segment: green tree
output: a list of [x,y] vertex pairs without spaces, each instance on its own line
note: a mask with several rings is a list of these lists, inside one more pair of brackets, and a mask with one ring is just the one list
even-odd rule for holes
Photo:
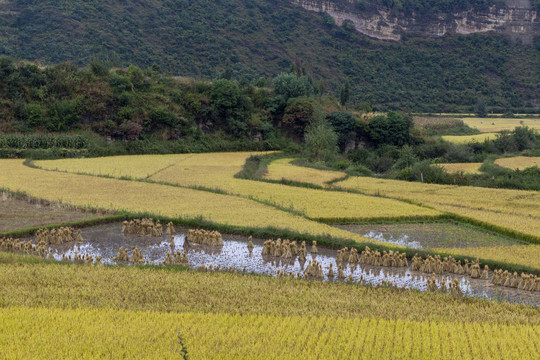
[[31,129],[39,127],[44,125],[43,109],[40,104],[33,103],[25,106],[23,114],[24,119],[26,126]]
[[290,135],[297,140],[301,140],[304,134],[306,127],[313,121],[314,117],[316,104],[314,99],[306,97],[299,97],[295,98],[291,98],[288,102],[282,119],[282,129],[286,131]]
[[346,82],[345,83],[342,87],[340,93],[340,103],[343,107],[344,106],[348,103],[350,97],[350,93],[349,84],[350,83]]
[[418,158],[415,153],[414,148],[408,145],[404,145],[400,151],[400,155],[398,160],[397,161],[394,166],[395,169],[401,170],[403,169],[412,167],[417,161],[418,163]]
[[410,142],[410,134],[413,124],[412,118],[410,116],[401,114],[390,110],[386,115],[381,115],[373,117],[368,124],[368,134],[370,138],[376,146],[387,144],[399,146],[402,146]]
[[480,99],[476,102],[475,112],[478,117],[487,117],[488,115],[487,107],[484,101]]
[[313,82],[311,78],[307,76],[298,76],[294,74],[290,73],[280,73],[273,81],[273,88],[276,95],[283,96],[286,100],[297,97],[304,96],[309,96],[313,95],[314,91]]
[[305,154],[309,159],[320,162],[328,162],[334,160],[338,151],[337,140],[338,142],[338,137],[328,122],[324,121],[316,121],[306,129],[305,138]]
[[79,114],[78,107],[79,104],[77,100],[62,100],[51,103],[48,113],[48,118],[47,129],[50,131],[66,131],[72,129],[75,125],[79,119]]
[[350,113],[344,112],[334,112],[327,115],[326,119],[338,136],[338,144],[341,151],[344,151],[347,144],[350,140],[355,138],[356,135],[354,131],[356,124],[355,118]]

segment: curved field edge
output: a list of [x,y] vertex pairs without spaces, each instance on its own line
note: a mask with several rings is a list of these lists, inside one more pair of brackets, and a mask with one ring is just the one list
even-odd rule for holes
[[[451,219],[472,224],[476,226],[482,227],[488,230],[514,237],[517,239],[526,241],[531,243],[540,244],[540,235],[524,232],[522,227],[518,230],[503,226],[498,223],[489,222],[476,216],[469,216],[458,213],[456,209],[453,209],[449,206],[436,206],[436,204],[426,204],[425,202],[409,199],[411,198],[391,196],[382,192],[377,193],[362,191],[352,186],[346,186],[345,182],[355,181],[350,177],[346,180],[341,180],[336,184],[342,186],[338,188],[336,187],[326,190],[331,191],[340,191],[361,194],[371,196],[378,196],[405,202],[443,212],[441,218]],[[293,186],[305,186],[321,188],[317,185],[293,181],[288,181],[287,184]],[[261,167],[267,166],[264,162],[259,162]],[[300,167],[297,165],[291,164],[290,167]],[[257,179],[260,181],[269,181],[262,179]],[[474,208],[470,210],[474,213]],[[351,221],[354,219],[346,219]]]
[[[232,227],[261,228],[277,228],[284,232],[294,232],[312,235],[347,239],[364,243],[375,243],[366,238],[275,209],[275,208],[237,197],[189,189],[142,182],[129,181],[38,170],[22,165],[22,162],[15,160],[1,160],[1,164],[7,171],[0,174],[0,183],[3,187],[16,191],[24,192],[33,197],[90,208],[107,209],[134,214],[149,213],[156,217],[191,220],[201,218],[210,222]],[[40,180],[30,182],[30,178]]]
[[173,314],[150,312],[119,311],[114,309],[92,310],[71,310],[17,307],[0,309],[0,347],[7,358],[52,359],[56,358],[105,359],[129,358],[148,359],[178,359],[183,351],[191,359],[255,359],[260,358],[301,359],[338,359],[350,357],[360,358],[413,359],[425,354],[441,359],[455,359],[455,353],[461,353],[460,359],[477,358],[533,359],[538,357],[538,326],[514,325],[488,325],[480,323],[448,322],[367,319],[346,319],[329,317],[297,316],[284,316],[185,313]]
[[[3,307],[27,306],[32,307],[46,306],[68,309],[111,309],[144,311],[255,314],[278,316],[328,316],[346,318],[368,318],[375,317],[379,319],[421,321],[427,320],[444,321],[454,319],[455,314],[460,314],[460,321],[506,324],[540,325],[540,309],[536,307],[465,297],[458,297],[447,294],[367,286],[344,282],[325,282],[237,273],[196,271],[183,268],[83,265],[45,261],[35,257],[0,253],[0,297]],[[35,290],[35,284],[40,284],[40,291]]]
[[[313,235],[271,227],[250,227],[222,224],[206,220],[202,217],[187,218],[162,216],[147,212],[133,212],[119,211],[114,215],[85,222],[58,224],[54,224],[37,228],[29,228],[0,234],[1,237],[20,237],[33,235],[40,228],[56,228],[60,226],[75,226],[80,228],[119,221],[146,218],[158,219],[163,223],[173,222],[178,226],[210,229],[217,230],[223,233],[250,236],[257,238],[281,238],[308,242],[317,241],[318,244],[334,249],[339,249],[344,247],[353,248],[362,251],[367,246],[374,250],[382,251],[387,250],[399,251],[406,254],[410,258],[415,255],[425,256],[438,254],[442,256],[451,255],[456,259],[464,261],[466,258],[470,261],[479,258],[482,264],[488,265],[492,268],[500,268],[515,271],[527,272],[540,275],[540,265],[536,256],[535,261],[529,264],[518,262],[498,261],[473,254],[461,254],[453,249],[431,249],[427,250],[408,248],[381,242],[376,243],[359,241],[343,238],[338,238],[326,235]],[[104,209],[90,208],[91,210],[104,211]],[[29,196],[19,192],[18,196]],[[443,217],[437,221],[446,221]],[[448,220],[454,220],[451,216]]]
[[[28,166],[47,171],[57,171],[67,173],[146,182],[239,197],[316,221],[323,219],[325,223],[342,223],[352,218],[355,222],[368,221],[373,218],[380,219],[408,218],[412,220],[420,218],[435,218],[441,215],[439,211],[403,201],[361,194],[353,195],[354,199],[319,189],[300,189],[300,193],[292,192],[282,184],[272,181],[273,185],[268,184],[254,183],[241,174],[247,172],[250,167],[247,160],[254,157],[266,162],[270,159],[280,159],[281,154],[263,153],[250,157],[250,153],[211,153],[191,155],[147,178],[136,176],[141,170],[131,163],[133,177],[117,177],[102,174],[101,167],[105,166],[113,173],[117,172],[114,164],[126,159],[130,162],[137,160],[138,156],[90,159],[89,167],[83,170],[84,159],[74,159],[31,162],[24,162]],[[118,166],[124,174],[130,174],[130,165],[121,162]],[[220,158],[227,166],[217,166]],[[212,163],[209,170],[204,164]],[[142,155],[143,163],[148,160]],[[198,159],[203,165],[199,167]],[[194,160],[197,165],[189,163]],[[343,178],[335,178],[335,182]],[[160,159],[156,156],[151,157],[155,159]]]
[[[333,248],[348,247],[354,247],[361,251],[367,246],[377,250],[395,250],[406,253],[410,257],[416,254],[423,256],[438,254],[443,256],[450,255],[459,260],[472,259],[478,256],[452,253],[451,249],[441,252],[406,248],[398,245],[393,245],[372,240],[353,233],[337,229],[324,224],[313,222],[304,218],[288,214],[286,215],[292,217],[287,220],[291,228],[275,227],[276,218],[265,224],[231,224],[206,217],[200,214],[189,216],[164,215],[158,211],[152,210],[138,204],[139,211],[132,209],[131,211],[125,210],[127,206],[120,201],[121,206],[113,208],[129,217],[151,217],[158,218],[164,222],[172,221],[180,225],[212,228],[223,232],[265,238],[288,238],[292,240],[307,241],[317,241],[319,244]],[[504,253],[494,258],[479,257],[482,263],[488,265],[492,268],[498,268],[540,274],[540,256],[533,256],[531,261],[524,261],[508,263]],[[78,175],[60,172],[38,170],[21,165],[17,168],[27,171],[37,171],[42,174],[54,174],[59,178],[65,177],[79,179],[83,178],[99,182],[119,182],[126,187],[130,185],[141,186],[157,186],[162,191],[161,185],[101,178],[101,177]],[[302,231],[302,229],[290,229],[296,227],[301,223],[321,229],[319,233]],[[172,189],[195,192],[197,197],[203,194],[214,196],[226,196],[182,188],[170,187]],[[111,209],[106,202],[99,207],[82,202],[82,206],[101,209],[106,208]],[[229,203],[222,209],[225,213],[232,211]],[[20,160],[8,160],[13,164],[20,164]],[[247,212],[241,219],[247,216],[253,216],[254,212]],[[282,214],[278,210],[272,209],[273,214]],[[117,193],[111,192],[111,199]],[[536,250],[534,254],[540,254],[540,250]],[[170,200],[165,197],[162,202]],[[195,200],[200,202],[200,197]],[[62,196],[61,190],[58,195]],[[66,189],[65,185],[62,190]],[[52,200],[49,196],[48,200]]]

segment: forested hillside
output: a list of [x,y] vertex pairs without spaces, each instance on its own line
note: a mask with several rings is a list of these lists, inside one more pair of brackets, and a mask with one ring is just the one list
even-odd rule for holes
[[[133,64],[143,68],[150,67],[172,75],[191,76],[209,79],[223,76],[249,82],[264,76],[271,78],[291,67],[297,57],[317,82],[322,81],[326,92],[337,93],[345,82],[349,82],[353,102],[371,101],[381,109],[410,109],[414,111],[469,111],[480,99],[493,109],[520,111],[532,111],[539,106],[540,48],[512,43],[501,35],[490,34],[462,36],[449,36],[439,39],[411,36],[398,43],[374,40],[359,34],[350,26],[337,27],[330,16],[308,12],[284,0],[204,0],[198,1],[176,0],[121,1],[83,0],[62,1],[40,0],[8,1],[0,1],[0,53],[48,65],[67,61],[78,66],[86,66],[96,58],[111,66],[125,66]],[[402,1],[403,11],[417,10],[418,2]],[[455,6],[443,1],[433,4],[443,4],[440,9],[454,10]],[[485,5],[490,1],[469,1],[465,3]]]

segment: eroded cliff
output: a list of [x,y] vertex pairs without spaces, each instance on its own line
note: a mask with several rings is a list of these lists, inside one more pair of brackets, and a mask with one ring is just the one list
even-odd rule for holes
[[400,40],[403,35],[409,33],[419,33],[439,37],[449,33],[462,34],[468,34],[493,31],[505,34],[512,39],[531,44],[536,35],[540,34],[540,23],[537,12],[533,9],[529,0],[506,0],[504,5],[492,6],[485,10],[470,10],[435,16],[419,16],[415,14],[408,16],[397,14],[389,9],[371,4],[361,10],[356,6],[356,0],[291,0],[296,4],[310,11],[325,12],[334,18],[335,22],[340,26],[347,21],[354,25],[357,31],[371,37],[387,40]]

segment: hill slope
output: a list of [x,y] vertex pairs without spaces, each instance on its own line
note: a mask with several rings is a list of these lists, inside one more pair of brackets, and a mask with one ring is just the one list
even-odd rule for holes
[[345,79],[350,80],[353,99],[359,101],[369,100],[386,108],[406,107],[419,111],[448,111],[469,110],[480,97],[492,106],[516,109],[540,105],[538,86],[540,82],[540,57],[538,49],[514,43],[497,34],[447,36],[437,39],[426,37],[409,37],[398,43],[371,39],[358,33],[350,26],[338,27],[330,16],[307,11],[286,0],[245,0],[223,1],[151,0],[143,1],[123,0],[24,1],[0,0],[0,53],[48,64],[69,61],[78,65],[87,64],[96,57],[114,65],[158,66],[164,71],[174,74],[211,78],[227,69],[237,78],[251,80],[261,75],[272,76],[289,68],[297,55],[316,80],[324,80],[327,89],[337,89]]

